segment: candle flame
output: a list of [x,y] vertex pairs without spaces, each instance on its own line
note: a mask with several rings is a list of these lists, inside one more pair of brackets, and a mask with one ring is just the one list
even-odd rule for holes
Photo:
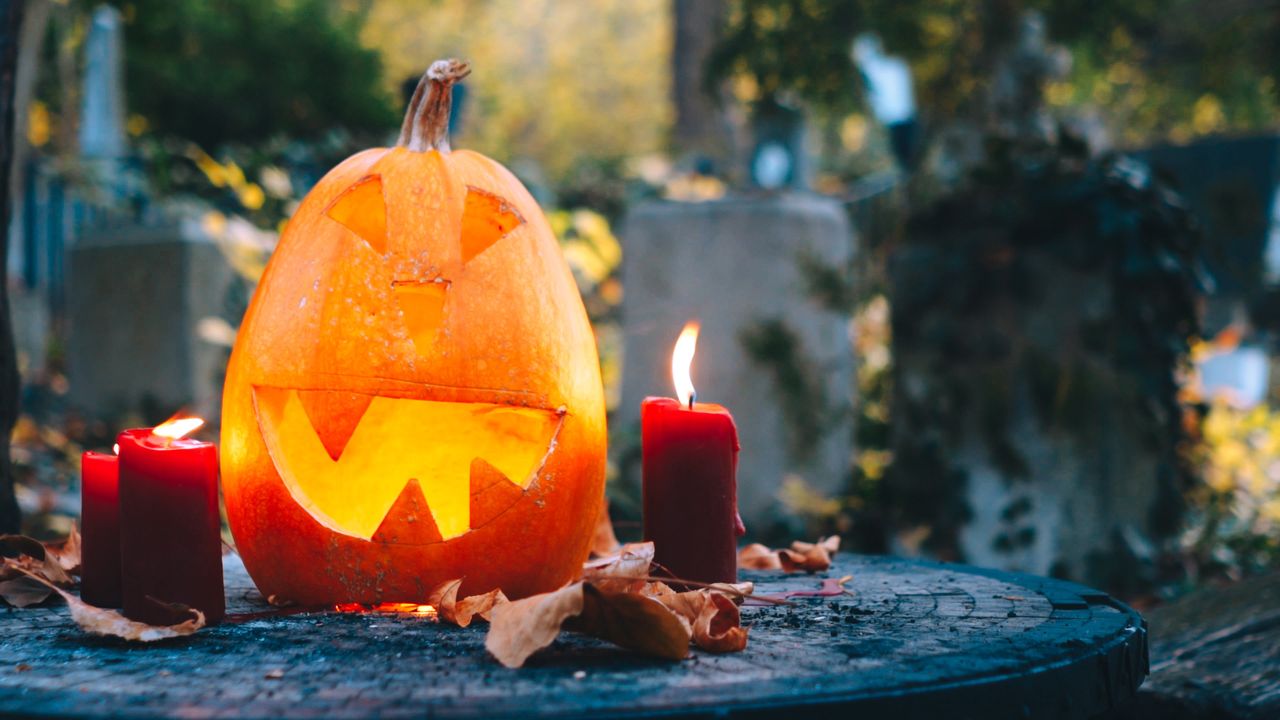
[[690,371],[696,348],[696,344],[700,326],[696,320],[691,320],[686,324],[677,340],[672,356],[672,375],[676,390],[677,398],[682,405],[690,405],[696,395]]
[[173,440],[182,438],[203,426],[206,422],[198,417],[173,417],[152,430],[153,435]]
[[116,444],[113,444],[113,452],[115,455],[119,455],[119,451],[120,447],[118,443],[114,443]]

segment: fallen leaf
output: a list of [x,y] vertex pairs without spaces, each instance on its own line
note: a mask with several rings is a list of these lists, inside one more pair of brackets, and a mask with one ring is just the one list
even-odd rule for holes
[[462,582],[461,578],[440,583],[428,596],[427,604],[434,606],[441,620],[455,624],[461,627],[467,627],[476,616],[489,621],[493,610],[498,605],[510,602],[501,589],[496,588],[484,594],[465,597],[459,601],[456,596]]
[[709,589],[721,592],[735,601],[735,603],[740,604],[746,599],[754,594],[754,583],[749,581],[734,583],[715,583],[711,584]]
[[267,671],[264,675],[264,679],[273,680],[278,680],[283,678],[285,673],[283,669],[278,668]]
[[491,625],[484,646],[500,663],[509,668],[519,668],[535,652],[550,645],[559,634],[562,626],[567,618],[581,614],[583,607],[583,583],[574,583],[553,592],[536,595],[494,607],[490,621]]
[[820,590],[793,590],[774,595],[758,596],[748,599],[759,600],[784,600],[796,597],[826,597],[842,595],[850,592],[844,588],[844,584],[852,579],[852,575],[847,575],[840,578],[826,578],[822,580]]
[[0,597],[13,607],[22,608],[40,604],[50,597],[53,593],[52,589],[27,577],[20,577],[0,582]]
[[190,620],[170,626],[155,626],[131,620],[116,612],[91,606],[40,576],[19,567],[15,561],[7,558],[3,561],[6,567],[13,569],[47,586],[62,597],[67,603],[74,621],[84,630],[92,634],[119,638],[131,641],[148,642],[189,635],[205,625],[205,615],[197,609],[186,608],[194,617]]
[[738,566],[743,569],[758,570],[777,570],[782,568],[781,562],[778,557],[777,553],[763,544],[755,543],[746,546],[741,549],[738,556]]
[[71,575],[80,575],[82,560],[82,537],[76,525],[72,523],[70,533],[66,539],[58,543],[44,543],[46,556],[52,555],[57,564],[67,573]]
[[694,643],[700,648],[711,652],[722,653],[742,651],[747,646],[748,630],[740,626],[740,612],[738,606],[728,596],[712,591],[700,591],[706,593],[707,601],[693,626],[692,637]]
[[[694,642],[698,647],[714,652],[731,652],[745,649],[747,630],[740,628],[740,614],[736,605],[753,590],[752,583],[728,584],[719,584],[703,589],[681,592],[676,592],[662,583],[653,583],[647,590],[650,596],[663,604],[684,622]],[[732,612],[722,609],[725,603],[733,608]]]
[[[75,583],[71,577],[45,545],[29,537],[18,535],[0,535],[0,555],[5,559],[0,568],[0,597],[15,607],[26,607],[41,603],[52,594],[51,586],[70,587]],[[46,582],[36,582],[30,578],[35,578]]]
[[840,543],[840,536],[832,536],[821,540],[817,543],[793,542],[791,548],[778,551],[778,556],[784,572],[794,572],[798,571],[815,572],[826,570],[830,567],[833,555],[838,551]]
[[587,561],[583,566],[582,579],[592,583],[601,589],[613,592],[636,592],[645,585],[654,556],[654,546],[652,542],[630,543],[623,546],[615,554]]
[[688,627],[659,601],[636,593],[612,591],[588,583],[583,586],[583,608],[580,614],[569,618],[565,628],[606,640],[625,648],[663,659],[680,660],[688,655],[690,636]]
[[518,668],[535,652],[550,645],[562,630],[576,631],[609,641],[622,647],[665,659],[679,660],[687,656],[690,637],[689,626],[657,600],[632,592],[608,590],[589,583],[578,582],[556,591],[498,605],[493,610],[485,646],[505,667]]
[[816,572],[828,569],[831,565],[832,557],[838,550],[840,543],[840,536],[831,536],[814,543],[795,541],[789,549],[773,550],[761,544],[753,544],[743,547],[739,553],[738,564],[740,568],[755,570],[771,570],[780,569],[786,572]]
[[617,538],[611,521],[607,496],[602,495],[600,508],[590,550],[591,554],[597,556],[607,556],[618,552],[620,548],[620,543]]

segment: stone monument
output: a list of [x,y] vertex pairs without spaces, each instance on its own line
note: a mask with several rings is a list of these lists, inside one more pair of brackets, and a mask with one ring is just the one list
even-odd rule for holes
[[840,492],[849,476],[852,432],[848,412],[830,417],[824,408],[806,408],[821,430],[802,458],[790,451],[789,435],[796,430],[774,370],[753,359],[744,346],[744,337],[763,323],[781,323],[796,341],[796,348],[826,405],[849,408],[853,392],[853,362],[847,317],[828,311],[808,295],[801,263],[807,258],[835,268],[848,267],[853,251],[853,235],[840,202],[809,193],[787,192],[733,196],[707,202],[652,202],[636,206],[622,224],[624,301],[623,314],[624,351],[622,400],[613,423],[620,432],[638,426],[640,401],[647,395],[675,395],[669,370],[673,344],[685,322],[696,317],[703,325],[692,372],[699,400],[722,404],[735,415],[741,446],[738,475],[740,509],[749,531],[786,517],[777,494],[785,478],[795,475],[829,496]]
[[122,69],[122,20],[117,9],[103,5],[95,10],[86,44],[86,69],[79,140],[82,159],[90,177],[86,190],[108,209],[101,222],[84,229],[68,250],[67,317],[69,326],[67,355],[71,402],[92,416],[157,421],[180,408],[217,418],[226,348],[200,339],[196,328],[205,318],[222,316],[236,276],[214,237],[202,225],[203,206],[162,207],[145,218],[128,215],[121,207],[146,189],[125,170],[128,148],[124,124],[125,105]]

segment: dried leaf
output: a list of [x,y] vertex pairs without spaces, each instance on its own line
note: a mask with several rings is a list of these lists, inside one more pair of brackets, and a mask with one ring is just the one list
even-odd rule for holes
[[494,607],[490,621],[491,626],[486,638],[485,647],[500,663],[509,668],[519,668],[535,652],[550,645],[559,634],[562,626],[567,619],[581,613],[583,608],[583,583],[575,583],[553,592],[536,595]]
[[0,582],[0,597],[10,605],[19,608],[24,608],[42,603],[54,593],[52,589],[27,577],[20,577]]
[[280,668],[275,668],[263,674],[264,679],[273,680],[278,680],[283,678],[285,674],[284,670]]
[[428,596],[427,604],[434,606],[441,620],[455,624],[461,627],[467,627],[476,616],[489,621],[493,609],[498,605],[510,602],[501,589],[495,589],[483,594],[465,597],[461,601],[456,598],[462,582],[461,578],[440,583]]
[[68,538],[58,543],[44,543],[46,556],[51,556],[64,571],[71,575],[80,575],[82,560],[82,539],[77,527],[73,522]]
[[591,554],[595,556],[607,556],[618,552],[620,548],[620,543],[617,538],[610,518],[608,498],[602,495],[601,503],[591,547]]
[[615,554],[589,561],[583,565],[582,579],[592,583],[601,589],[612,592],[637,592],[644,586],[646,581],[654,555],[654,546],[652,542],[626,544]]
[[659,601],[636,593],[607,590],[588,583],[583,586],[583,607],[580,615],[570,618],[565,625],[566,629],[578,631],[651,656],[672,660],[680,660],[688,655],[690,636],[688,627]]
[[625,648],[666,659],[680,659],[687,656],[690,636],[689,626],[656,600],[636,593],[606,590],[591,584],[575,583],[556,591],[498,605],[493,609],[490,629],[484,645],[505,667],[518,668],[535,652],[550,645],[563,629],[579,632],[612,642]]
[[773,570],[780,569],[786,572],[815,572],[828,569],[831,564],[831,558],[838,550],[840,543],[839,535],[822,539],[817,543],[793,542],[790,548],[776,551],[760,544],[750,544],[739,551],[738,566],[743,569],[760,570]]
[[738,567],[743,569],[758,570],[777,570],[783,568],[776,552],[762,544],[754,543],[746,546],[741,549],[738,556]]
[[785,600],[796,597],[826,597],[842,595],[848,593],[844,588],[844,584],[852,580],[852,575],[847,575],[840,578],[826,578],[822,580],[820,590],[793,590],[774,595],[758,596],[750,599],[759,600]]
[[721,653],[742,651],[747,646],[748,630],[740,626],[740,612],[737,605],[727,596],[713,591],[700,591],[706,593],[707,600],[693,626],[693,641],[699,648],[712,652]]
[[831,556],[838,551],[840,540],[839,536],[833,536],[821,539],[818,543],[794,542],[789,550],[781,550],[777,552],[783,571],[788,572],[794,572],[798,571],[813,572],[823,571],[829,568],[831,564]]
[[129,641],[148,642],[190,635],[205,625],[205,616],[201,611],[191,608],[184,608],[194,616],[191,620],[168,626],[155,626],[131,620],[116,612],[91,606],[38,575],[19,568],[14,561],[5,558],[5,565],[45,585],[58,594],[67,602],[73,619],[84,631],[97,635],[120,638]]
[[749,581],[734,583],[711,583],[710,590],[718,591],[732,599],[736,604],[740,604],[746,599],[754,594],[754,583]]
[[[487,593],[466,597],[457,603],[456,610],[459,625],[465,627],[473,618],[477,616],[487,621],[491,620],[493,609],[510,601],[500,588],[495,588]],[[465,622],[461,621],[465,617]]]
[[[740,628],[740,614],[737,608],[743,593],[749,594],[753,589],[752,583],[722,584],[708,588],[677,593],[664,583],[653,583],[647,590],[650,595],[677,615],[685,624],[692,637],[692,641],[699,647],[714,652],[731,652],[745,649],[747,630]],[[722,609],[726,605],[732,607],[732,611]]]
[[[2,535],[0,539],[0,554],[5,560],[0,566],[0,597],[14,607],[26,607],[41,603],[51,595],[52,591],[45,584],[70,587],[75,583],[44,544],[28,537],[19,535]],[[36,582],[32,577],[44,582]]]

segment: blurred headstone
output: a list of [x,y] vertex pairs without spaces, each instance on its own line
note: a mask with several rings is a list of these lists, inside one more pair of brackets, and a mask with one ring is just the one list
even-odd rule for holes
[[69,251],[68,318],[70,325],[67,354],[71,401],[92,417],[115,418],[132,416],[155,422],[183,407],[210,419],[217,418],[227,349],[198,337],[202,319],[223,316],[225,303],[236,276],[222,251],[193,215],[153,227],[129,225],[86,233]]
[[[686,321],[697,318],[702,326],[692,373],[699,400],[725,405],[735,416],[741,445],[738,474],[740,510],[750,532],[787,514],[777,496],[784,479],[794,474],[830,497],[843,490],[849,476],[852,434],[847,410],[853,398],[853,360],[847,318],[825,309],[808,294],[802,257],[832,268],[848,268],[855,243],[842,205],[833,200],[809,194],[773,193],[763,196],[734,196],[707,202],[652,202],[636,206],[622,224],[624,301],[623,314],[624,351],[622,399],[615,427],[638,427],[640,400],[649,395],[673,396],[670,362],[674,341]],[[781,323],[796,341],[795,349],[811,379],[823,407],[794,407],[776,381],[778,369],[765,366],[747,352],[742,338],[764,323]],[[809,453],[799,458],[789,449],[797,412],[807,413],[820,429]]]
[[749,160],[750,179],[753,186],[768,190],[780,190],[785,189],[802,190],[808,187],[809,166],[805,144],[805,126],[803,113],[799,110],[772,100],[763,100],[755,106],[752,120],[753,146]]

